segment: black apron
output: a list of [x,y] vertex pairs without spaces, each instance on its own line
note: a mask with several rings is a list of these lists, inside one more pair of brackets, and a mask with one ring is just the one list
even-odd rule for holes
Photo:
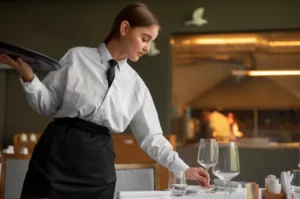
[[111,136],[107,128],[78,118],[63,118],[57,119],[50,123],[42,135],[34,149],[27,173],[24,181],[21,198],[40,197],[58,199],[62,198],[91,199],[113,199],[116,180],[116,173],[114,165],[115,155],[113,151],[113,145]]

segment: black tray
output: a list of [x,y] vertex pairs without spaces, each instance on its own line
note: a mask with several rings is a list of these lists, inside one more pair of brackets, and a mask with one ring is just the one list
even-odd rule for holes
[[44,71],[52,71],[61,68],[61,65],[55,60],[47,56],[29,49],[0,41],[0,54],[6,54],[15,60],[18,56],[19,57],[24,61],[28,63],[32,68],[33,70]]

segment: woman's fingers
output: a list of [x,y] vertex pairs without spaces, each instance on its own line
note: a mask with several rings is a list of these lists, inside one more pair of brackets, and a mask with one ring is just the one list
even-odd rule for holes
[[0,54],[0,63],[3,63],[10,66],[16,70],[21,76],[25,82],[31,81],[32,80],[34,75],[31,67],[25,62],[20,58],[18,56],[17,60],[12,59],[11,57],[5,54]]
[[8,61],[4,58],[3,54],[0,54],[0,63],[2,63],[8,65]]
[[17,62],[7,55],[6,54],[2,54],[0,55],[1,59],[1,62],[10,66],[14,68],[20,67],[19,66],[18,62]]
[[206,180],[208,179],[202,176],[198,175],[196,181],[203,187],[208,187],[209,185],[208,181]]

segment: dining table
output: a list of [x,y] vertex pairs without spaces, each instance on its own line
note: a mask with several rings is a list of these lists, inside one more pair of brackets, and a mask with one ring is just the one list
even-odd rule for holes
[[[225,199],[225,194],[224,190],[218,190],[210,192],[207,192],[201,188],[197,191],[194,186],[188,186],[186,193],[182,196],[176,196],[172,195],[170,191],[166,191],[165,193],[159,194],[158,195],[156,191],[148,191],[144,193],[146,194],[141,195],[140,193],[136,192],[136,196],[134,191],[129,194],[128,197],[119,197],[119,199],[139,198],[152,199],[204,199],[208,198],[219,199]],[[262,189],[258,189],[258,198],[256,198],[252,195],[253,196],[249,195],[249,190],[247,196],[247,189],[245,188],[239,188],[232,191],[228,190],[226,194],[229,194],[229,199],[263,199],[262,196]]]

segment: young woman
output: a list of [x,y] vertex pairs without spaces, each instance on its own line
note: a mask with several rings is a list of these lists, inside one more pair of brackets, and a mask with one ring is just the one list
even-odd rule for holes
[[163,136],[158,117],[151,95],[146,85],[136,72],[128,65],[127,58],[133,61],[138,61],[149,49],[150,44],[157,36],[160,28],[157,19],[143,3],[133,3],[122,9],[115,19],[111,31],[105,41],[97,48],[78,47],[70,49],[60,61],[62,68],[49,73],[41,82],[34,73],[30,66],[19,58],[15,60],[4,54],[0,55],[0,62],[9,65],[18,72],[30,106],[42,115],[51,116],[55,118],[46,128],[34,150],[23,186],[22,197],[77,198],[113,198],[116,180],[116,176],[114,164],[115,155],[113,151],[112,141],[109,131],[118,132],[123,132],[126,128],[130,124],[133,133],[142,149],[152,158],[176,174],[180,171],[184,171],[188,179],[197,180],[201,186],[209,186],[209,175],[201,168],[191,168],[181,160],[176,152],[172,151],[172,146]]

